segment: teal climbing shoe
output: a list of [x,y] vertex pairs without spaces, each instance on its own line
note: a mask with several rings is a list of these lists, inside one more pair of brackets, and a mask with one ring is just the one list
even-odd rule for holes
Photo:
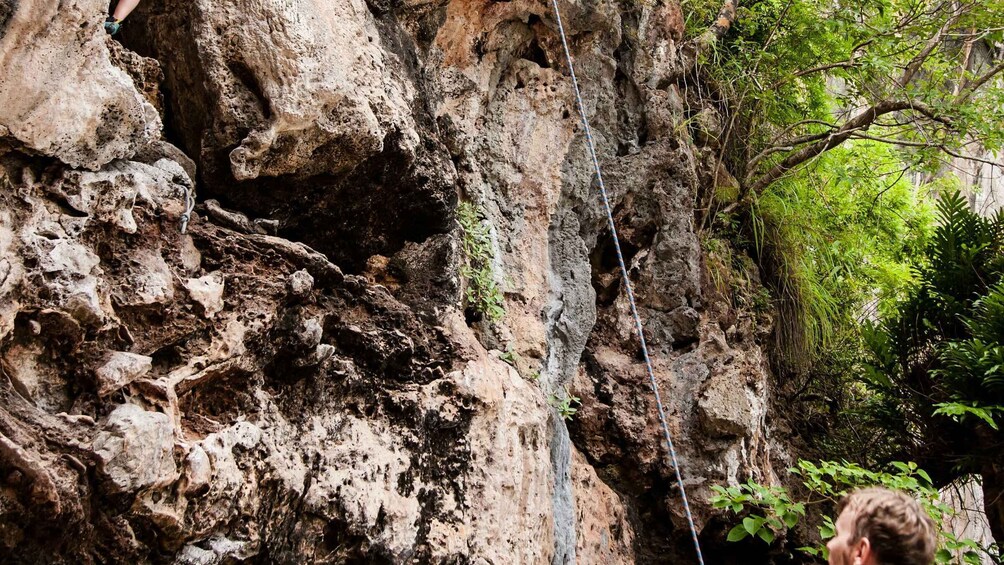
[[111,35],[115,35],[119,30],[121,26],[121,21],[115,19],[111,16],[109,16],[104,23],[104,27],[107,32]]

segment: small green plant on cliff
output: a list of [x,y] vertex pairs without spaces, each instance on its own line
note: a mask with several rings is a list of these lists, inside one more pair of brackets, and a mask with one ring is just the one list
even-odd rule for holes
[[571,394],[566,385],[560,393],[552,393],[549,398],[549,402],[557,411],[564,420],[571,420],[578,410],[577,406],[581,406],[581,399]]
[[[785,488],[760,485],[752,480],[733,486],[713,486],[712,504],[716,508],[729,511],[742,518],[741,522],[731,529],[727,536],[728,541],[737,542],[750,537],[758,538],[768,544],[796,526],[806,515],[806,505],[826,504],[833,508],[839,499],[853,489],[877,485],[906,492],[917,498],[941,531],[936,559],[938,563],[952,563],[955,555],[961,555],[963,563],[980,563],[980,553],[991,555],[994,549],[980,547],[975,541],[967,539],[961,540],[949,532],[944,531],[945,521],[952,516],[952,510],[940,501],[940,494],[933,486],[930,476],[915,463],[892,462],[885,471],[872,471],[853,463],[824,461],[817,464],[806,460],[800,460],[797,467],[789,470],[800,477],[809,495],[806,500],[795,501]],[[797,548],[802,552],[824,559],[828,558],[825,542],[835,535],[834,517],[823,513],[817,527],[822,544]]]
[[499,359],[513,367],[518,369],[518,364],[519,354],[510,348],[503,352],[499,354]]
[[494,323],[500,321],[504,315],[503,296],[493,276],[492,265],[494,258],[489,227],[483,220],[482,215],[472,203],[462,201],[458,207],[458,221],[462,230],[462,242],[465,259],[460,274],[467,280],[466,307]]

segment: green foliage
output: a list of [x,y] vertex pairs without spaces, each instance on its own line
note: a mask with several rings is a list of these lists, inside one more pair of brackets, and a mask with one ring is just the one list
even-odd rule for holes
[[943,414],[963,419],[968,416],[975,416],[995,430],[999,429],[993,418],[1004,410],[1004,327],[1004,285],[998,283],[989,289],[987,294],[973,303],[971,317],[964,315],[960,316],[968,334],[967,339],[945,342],[942,346],[939,357],[940,365],[931,372],[940,380],[942,385],[949,393],[952,401],[938,404],[935,414]]
[[[760,280],[770,291],[776,318],[774,365],[779,371],[780,392],[800,401],[795,427],[828,457],[851,456],[870,466],[897,459],[917,460],[943,483],[960,473],[977,472],[996,456],[1004,395],[1004,220],[973,215],[951,172],[955,155],[1000,150],[1004,142],[1004,87],[999,60],[974,58],[975,49],[997,51],[1004,36],[1004,2],[997,0],[957,3],[934,0],[757,0],[741,3],[731,32],[697,52],[697,71],[687,82],[685,127],[699,128],[694,117],[713,107],[721,116],[725,131],[707,145],[739,183],[719,191],[709,213],[713,234],[705,238],[709,277],[720,292],[736,280]],[[718,0],[682,0],[689,37],[701,37],[722,3]],[[779,533],[765,511],[733,532],[733,537]],[[758,273],[743,277],[739,254],[754,259]],[[928,199],[937,198],[938,228]]]
[[[816,165],[770,187],[744,212],[718,218],[715,229],[717,237],[729,239],[732,247],[744,250],[756,261],[765,284],[770,288],[777,314],[776,329],[777,358],[795,372],[802,372],[835,350],[856,350],[858,320],[866,307],[880,313],[895,301],[912,278],[911,265],[915,256],[923,251],[933,220],[933,211],[927,201],[925,188],[917,188],[905,178],[902,157],[889,146],[861,140],[827,153]],[[712,280],[723,279],[718,285],[741,289],[750,276],[742,274],[757,267],[732,267],[740,276],[729,276],[724,266],[742,264],[719,244],[705,244]]]
[[960,421],[964,418],[970,416],[976,417],[983,421],[994,430],[998,431],[999,427],[994,418],[998,414],[1004,411],[1004,406],[987,406],[983,407],[979,406],[969,405],[959,402],[943,402],[934,404],[936,408],[932,415],[943,415],[951,417],[956,421]]
[[[1004,90],[999,81],[980,81],[992,68],[972,58],[972,43],[994,45],[1004,30],[1004,4],[999,0],[987,0],[962,4],[928,0],[865,0],[853,2],[834,2],[827,0],[757,0],[739,3],[733,31],[702,58],[700,72],[711,85],[707,97],[724,101],[730,131],[725,132],[725,160],[740,179],[750,179],[804,146],[803,137],[832,132],[841,112],[890,100],[907,100],[950,119],[938,121],[923,113],[902,119],[877,121],[871,130],[873,136],[890,141],[923,145],[924,149],[911,151],[919,162],[933,171],[941,169],[947,155],[940,147],[959,149],[963,144],[976,143],[991,151],[1001,148],[1004,132],[998,125],[1004,121]],[[682,3],[690,36],[702,34],[722,3],[717,0],[687,0]],[[937,38],[931,51],[924,49],[932,38]]]
[[[940,532],[939,549],[936,558],[937,563],[951,563],[955,554],[961,554],[965,563],[979,563],[981,553],[990,553],[994,548],[983,548],[971,539],[959,540],[953,534],[944,531],[945,522],[952,514],[951,509],[942,503],[929,475],[915,463],[893,462],[883,471],[872,471],[853,463],[826,461],[818,463],[800,460],[797,467],[789,470],[800,477],[808,495],[805,500],[795,501],[785,488],[764,486],[752,480],[733,486],[712,486],[714,494],[711,500],[715,508],[729,511],[742,519],[727,534],[727,541],[736,542],[751,537],[758,538],[768,544],[785,535],[807,517],[806,505],[824,504],[832,510],[841,497],[854,489],[872,486],[881,486],[906,492],[917,499],[936,523]],[[817,526],[819,537],[824,543],[835,535],[834,516],[823,514]],[[827,559],[827,548],[822,544],[797,548],[806,554]]]
[[571,420],[578,410],[577,406],[581,406],[581,399],[571,394],[566,385],[559,393],[552,393],[549,397],[549,402],[557,411],[560,416],[565,420]]
[[780,487],[769,487],[758,484],[751,479],[747,483],[725,487],[718,485],[712,486],[712,490],[715,494],[712,499],[713,508],[727,509],[738,515],[744,512],[745,508],[749,506],[757,509],[759,513],[752,513],[728,532],[727,539],[731,542],[739,541],[749,536],[757,537],[768,544],[772,543],[778,535],[795,526],[801,517],[805,517],[805,505],[801,503],[793,503],[787,492]]
[[[871,390],[876,401],[872,412],[879,427],[890,432],[892,440],[915,448],[921,456],[925,446],[914,439],[919,434],[928,442],[946,441],[952,451],[938,454],[956,462],[961,470],[978,470],[979,441],[969,437],[983,425],[989,427],[988,433],[999,434],[998,418],[1004,405],[1004,215],[987,218],[973,213],[959,193],[944,195],[937,204],[940,223],[925,250],[924,259],[916,268],[917,282],[882,322],[865,328],[867,354],[860,379]],[[963,427],[951,427],[942,417],[948,417]]]
[[[971,46],[1001,35],[1004,19],[1001,0],[961,4],[929,0],[866,0],[859,2],[833,2],[829,0],[757,0],[741,3],[730,34],[699,53],[697,81],[687,85],[701,105],[687,110],[688,119],[712,105],[722,114],[725,131],[720,137],[719,158],[740,183],[732,196],[719,191],[718,207],[729,211],[715,218],[714,229],[754,257],[773,296],[777,313],[776,360],[784,372],[803,373],[820,359],[861,347],[856,328],[864,306],[871,310],[865,317],[880,315],[902,292],[911,278],[910,256],[922,250],[931,215],[922,198],[927,190],[944,191],[953,178],[942,173],[954,153],[999,148],[1004,140],[1004,90],[1000,80],[983,80],[992,67],[973,58]],[[719,0],[687,0],[682,3],[690,37],[702,35],[722,4]],[[909,108],[883,115],[830,144],[839,128],[867,108],[894,101],[908,102]],[[935,186],[913,188],[911,178],[924,171]],[[819,148],[789,166],[784,161],[815,145]],[[836,360],[848,368],[853,355]]]
[[935,520],[941,520],[949,509],[938,504],[938,493],[933,487],[931,477],[915,463],[892,461],[884,471],[872,471],[854,463],[844,462],[823,461],[817,464],[802,459],[791,472],[801,476],[805,487],[811,492],[834,502],[852,489],[870,486],[879,486],[904,491],[918,498]]
[[465,261],[460,274],[468,281],[466,295],[466,306],[496,324],[505,315],[503,297],[493,275],[492,266],[494,257],[489,227],[473,204],[461,201],[457,211],[458,220],[462,230],[462,244],[465,257]]

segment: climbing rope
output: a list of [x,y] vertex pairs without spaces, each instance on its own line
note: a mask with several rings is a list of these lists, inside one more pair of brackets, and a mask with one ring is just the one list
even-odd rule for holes
[[656,381],[643,330],[641,319],[638,313],[633,292],[622,252],[596,152],[589,124],[575,74],[569,49],[558,6],[557,0],[551,0],[566,59],[570,73],[574,92],[589,151],[596,174],[597,182],[602,199],[627,295],[641,346],[648,375],[658,409],[659,418],[664,434],[670,457],[670,462],[675,472],[686,517],[699,564],[704,565],[704,563],[697,532],[692,516],[674,446]]

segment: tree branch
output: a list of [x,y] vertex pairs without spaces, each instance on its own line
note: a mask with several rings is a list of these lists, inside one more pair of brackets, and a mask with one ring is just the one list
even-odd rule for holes
[[1003,71],[1004,71],[1004,61],[999,63],[989,71],[966,85],[965,89],[960,92],[958,96],[953,100],[953,104],[960,104],[966,102],[972,94],[995,76]]
[[906,66],[903,74],[898,81],[900,87],[905,87],[913,78],[930,55],[942,42],[943,35],[947,32],[948,28],[955,23],[964,12],[961,6],[958,6],[933,36],[928,40],[923,49],[914,56]]
[[761,161],[765,158],[775,153],[794,150],[796,146],[801,145],[826,138],[832,133],[827,132],[826,133],[812,134],[789,140],[779,145],[773,145],[765,149],[751,159],[747,165],[747,169],[751,170]]
[[682,53],[682,67],[687,70],[692,70],[699,60],[699,56],[714,44],[723,38],[731,28],[736,18],[736,0],[724,0],[715,21],[702,34],[683,46]]
[[771,140],[768,147],[749,160],[746,166],[746,170],[751,170],[762,160],[772,154],[784,151],[790,151],[794,150],[795,146],[825,138],[830,133],[811,134],[805,135],[780,142],[780,138],[784,137],[800,126],[807,125],[820,125],[828,127],[831,130],[838,129],[836,125],[825,121],[813,119],[808,119],[791,124]]
[[886,114],[899,111],[912,110],[923,114],[931,119],[951,126],[952,122],[949,118],[938,116],[930,107],[915,101],[890,101],[886,100],[878,103],[861,112],[846,122],[834,131],[826,134],[824,138],[790,155],[774,166],[754,182],[750,183],[747,190],[759,194],[768,186],[794,168],[819,155],[839,145],[854,135],[857,130],[866,130],[879,117]]
[[893,145],[906,147],[929,148],[937,149],[955,158],[963,160],[977,162],[996,167],[1004,168],[1004,163],[996,162],[971,155],[964,155],[948,148],[944,143],[916,142],[879,137],[860,133],[855,133],[851,136],[856,139],[865,139]]
[[853,68],[859,65],[852,59],[846,61],[836,62],[798,71],[792,74],[791,78],[796,78],[817,72],[819,72],[836,68]]
[[972,62],[973,47],[975,40],[973,37],[968,37],[963,42],[962,60],[960,66],[958,79],[953,87],[952,96],[958,96],[967,86],[966,73],[970,68],[971,60]]
[[918,142],[894,139],[868,135],[863,133],[855,132],[851,137],[855,139],[861,139],[875,141],[898,146],[923,148],[942,147],[938,144],[926,142]]
[[875,41],[873,37],[852,47],[848,60],[825,64],[803,70],[797,71],[790,76],[783,78],[770,87],[774,89],[796,78],[817,72],[820,72],[836,68],[856,68],[858,64],[856,60],[860,51]]
[[906,101],[902,103],[909,105],[904,109],[909,109],[919,113],[930,119],[930,120],[938,122],[950,128],[955,128],[955,121],[950,117],[938,113],[928,105],[918,101]]
[[698,51],[701,51],[709,46],[722,39],[730,29],[736,18],[736,7],[735,0],[725,0],[722,5],[715,21],[702,35],[697,38],[696,43]]
[[939,149],[951,156],[959,159],[977,162],[1004,169],[1004,164],[972,156],[968,156],[962,155],[944,146],[940,146]]
[[778,139],[784,137],[797,128],[804,125],[820,125],[825,126],[831,129],[836,129],[838,126],[832,123],[822,120],[814,119],[807,119],[792,124],[788,126],[772,140],[772,143],[776,143]]

